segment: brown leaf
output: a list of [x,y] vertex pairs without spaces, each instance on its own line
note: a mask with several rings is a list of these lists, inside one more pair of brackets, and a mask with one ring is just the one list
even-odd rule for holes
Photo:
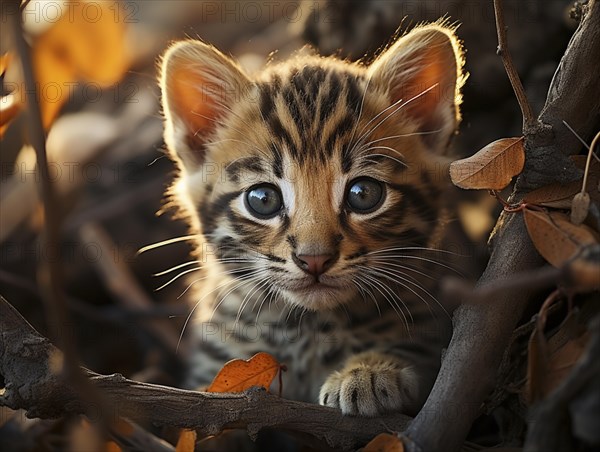
[[528,363],[526,393],[528,402],[531,404],[546,397],[550,393],[566,378],[585,350],[589,338],[589,334],[573,314],[570,314],[560,327],[548,340],[544,332],[549,308],[558,297],[546,300],[539,313],[536,326],[530,338],[528,349]]
[[490,143],[471,157],[453,162],[450,166],[450,174],[452,181],[456,186],[466,189],[478,189],[501,190],[509,184],[513,177],[522,171],[525,160],[523,137],[501,139]]
[[[554,183],[535,190],[525,195],[523,201],[529,204],[533,204],[560,209],[571,209],[573,197],[582,190],[582,179],[564,184]],[[593,160],[590,166],[586,190],[590,196],[591,200],[600,205],[600,192],[599,188],[600,176],[600,162]],[[586,156],[572,156],[571,159],[577,168],[584,170],[586,163]]]
[[381,433],[369,442],[362,450],[362,452],[404,452],[404,447],[403,443],[400,438],[396,435],[385,433]]
[[216,376],[211,384],[207,389],[208,392],[242,392],[254,386],[262,386],[268,390],[272,382],[281,368],[281,366],[273,356],[264,352],[259,352],[248,360],[234,359],[225,364]]
[[195,444],[197,439],[197,435],[195,430],[182,429],[180,432],[176,447],[176,452],[194,452],[195,448]]
[[597,243],[597,239],[590,228],[584,225],[573,225],[565,214],[558,212],[550,212],[526,209],[523,211],[528,233],[538,252],[551,264],[556,267],[560,267],[582,250],[585,245]]
[[561,184],[557,183],[548,185],[532,191],[526,195],[523,199],[525,203],[561,209],[570,209],[573,197],[573,196],[581,190],[581,181],[575,181],[567,184]]
[[32,57],[34,62],[35,74],[39,89],[40,105],[44,126],[48,128],[68,98],[76,81],[81,80],[91,82],[88,94],[96,96],[100,88],[112,85],[120,80],[129,65],[129,58],[125,51],[125,28],[122,21],[125,15],[116,13],[117,3],[110,1],[101,1],[93,2],[94,7],[89,9],[89,2],[84,1],[73,3],[66,13],[34,41]]

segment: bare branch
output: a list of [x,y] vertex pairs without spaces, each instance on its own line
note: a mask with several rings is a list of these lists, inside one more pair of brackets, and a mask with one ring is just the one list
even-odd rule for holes
[[[403,415],[395,415],[379,418],[363,418],[344,416],[336,409],[313,404],[282,399],[261,389],[256,388],[237,394],[195,392],[133,381],[118,375],[102,375],[83,369],[88,381],[112,405],[111,419],[106,420],[110,425],[121,416],[136,421],[180,428],[196,429],[205,435],[214,435],[227,428],[245,428],[252,438],[262,429],[275,428],[302,434],[313,445],[349,450],[363,445],[379,433],[405,428],[411,418]],[[86,414],[97,419],[99,407],[81,399],[77,391],[62,378],[51,371],[51,363],[62,354],[49,341],[38,333],[5,299],[0,297],[0,371],[6,382],[5,391],[0,396],[0,406],[7,406],[13,409],[25,409],[30,417],[54,418],[69,413]]]
[[531,105],[528,100],[523,86],[513,62],[509,49],[504,18],[504,14],[502,6],[502,0],[494,0],[494,7],[496,24],[498,39],[498,45],[497,52],[500,56],[520,107],[523,117],[523,130],[525,131],[532,128],[537,122],[532,109]]

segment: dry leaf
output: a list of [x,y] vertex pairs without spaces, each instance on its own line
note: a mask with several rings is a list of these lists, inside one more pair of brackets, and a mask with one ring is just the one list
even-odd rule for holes
[[211,384],[207,389],[208,392],[242,392],[254,386],[262,386],[268,390],[273,380],[279,371],[281,366],[273,356],[265,352],[261,352],[256,354],[248,360],[234,359],[225,364],[216,376]]
[[589,212],[590,202],[590,195],[586,192],[580,192],[575,195],[572,202],[571,213],[571,222],[576,225],[580,225],[586,218]]
[[400,438],[396,435],[385,433],[381,433],[369,442],[362,450],[364,452],[404,452],[404,446]]
[[[73,3],[66,14],[36,39],[33,46],[33,58],[36,78],[39,88],[40,105],[44,125],[47,129],[68,98],[77,80],[88,81],[84,94],[89,102],[97,98],[100,89],[111,85],[119,81],[128,67],[129,59],[125,52],[125,28],[123,23],[115,18],[124,18],[124,14],[115,14],[115,8],[120,7],[113,1],[82,1]],[[90,17],[92,9],[94,16]]]
[[567,184],[561,184],[557,183],[548,185],[532,191],[523,198],[523,201],[528,204],[532,204],[560,209],[568,209],[571,207],[573,196],[581,190],[581,181],[575,181]]
[[456,186],[466,189],[478,189],[501,190],[509,184],[513,177],[521,172],[524,166],[525,158],[523,143],[523,137],[517,138],[506,138],[495,141],[486,146],[471,157],[453,162],[450,166],[450,174],[452,181]]
[[176,447],[176,452],[194,452],[197,435],[195,430],[190,430],[184,429],[180,431],[180,432]]
[[541,211],[526,209],[523,212],[528,232],[538,252],[551,264],[556,267],[560,267],[582,250],[585,245],[594,244],[598,242],[590,228],[584,225],[573,225],[565,214],[558,212],[549,213],[545,211]]
[[546,397],[550,393],[567,377],[585,350],[589,339],[589,332],[584,330],[573,315],[569,315],[558,330],[547,340],[544,333],[547,312],[551,304],[545,303],[538,316],[538,321],[529,341],[526,394],[528,402],[531,404]]

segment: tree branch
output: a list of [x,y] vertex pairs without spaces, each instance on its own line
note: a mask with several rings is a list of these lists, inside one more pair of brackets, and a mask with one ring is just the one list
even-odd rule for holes
[[506,32],[507,30],[504,19],[504,14],[502,6],[502,0],[493,0],[494,7],[497,33],[498,37],[498,42],[497,53],[501,58],[521,110],[523,118],[523,129],[526,130],[533,128],[537,121],[536,120],[531,105],[528,100],[523,86],[510,54]]
[[[243,428],[253,437],[262,429],[275,428],[302,434],[310,439],[311,444],[339,449],[350,450],[363,445],[379,433],[405,428],[411,418],[403,415],[395,415],[379,418],[363,418],[343,416],[339,410],[318,405],[282,399],[261,389],[253,388],[243,393],[236,394],[195,392],[133,381],[117,374],[100,375],[86,369],[82,369],[91,384],[113,408],[110,419],[103,420],[110,425],[120,417],[153,424],[180,428],[195,429],[206,435],[214,435],[227,428]],[[0,394],[0,406],[26,410],[28,417],[55,418],[68,413],[85,414],[93,420],[98,420],[99,407],[91,404],[60,376],[52,371],[53,365],[63,354],[34,329],[4,298],[0,297],[0,371],[5,381],[5,392]]]
[[[455,313],[453,336],[434,387],[425,405],[406,431],[407,449],[411,451],[446,452],[459,450],[474,420],[480,413],[482,403],[496,381],[498,366],[516,325],[533,294],[531,290],[501,292],[485,303],[461,305]],[[517,180],[515,198],[528,191],[551,182],[571,180],[581,176],[573,167],[566,155],[580,152],[581,145],[562,123],[565,119],[587,140],[600,126],[599,108],[600,84],[593,62],[600,61],[600,4],[593,0],[588,4],[588,12],[570,42],[552,81],[546,103],[538,119],[550,128],[551,133],[526,133],[527,158],[524,170]],[[521,215],[502,213],[490,241],[492,252],[487,268],[478,283],[478,287],[521,272],[531,271],[544,264],[529,238]]]

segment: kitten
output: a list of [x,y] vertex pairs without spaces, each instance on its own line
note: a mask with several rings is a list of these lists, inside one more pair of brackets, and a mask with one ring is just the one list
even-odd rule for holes
[[189,386],[208,384],[227,359],[246,358],[259,351],[270,352],[290,368],[284,379],[284,396],[339,408],[345,414],[370,416],[397,411],[413,413],[423,404],[439,368],[441,350],[450,338],[450,315],[431,293],[435,290],[444,256],[427,249],[438,236],[444,209],[442,193],[446,183],[447,162],[441,157],[458,125],[463,56],[453,29],[442,23],[419,26],[393,43],[369,65],[313,56],[298,56],[250,77],[233,61],[206,43],[191,40],[175,43],[163,56],[161,82],[167,147],[178,168],[178,178],[168,193],[173,204],[177,205],[197,236],[193,287],[195,353],[190,357]]

